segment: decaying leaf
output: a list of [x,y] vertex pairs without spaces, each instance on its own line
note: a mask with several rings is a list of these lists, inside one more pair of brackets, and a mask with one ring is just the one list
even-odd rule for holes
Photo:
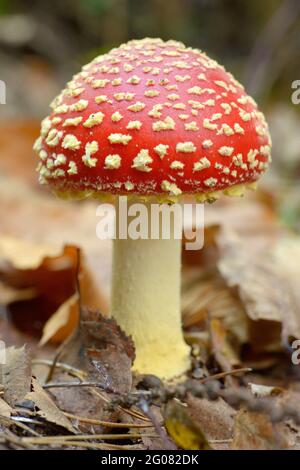
[[275,450],[287,448],[287,444],[283,435],[278,425],[272,424],[269,418],[266,414],[246,411],[247,410],[240,410],[235,419],[234,436],[231,446],[231,449],[236,450]]
[[[0,304],[2,291],[6,301],[11,300],[16,304],[9,307],[12,320],[20,330],[36,336],[41,333],[41,329],[51,316],[55,315],[54,320],[49,319],[51,327],[47,326],[47,334],[42,340],[42,345],[51,339],[52,342],[61,342],[73,331],[78,322],[79,314],[77,305],[73,300],[79,281],[81,297],[81,303],[88,308],[98,308],[104,305],[105,301],[100,288],[96,283],[84,256],[76,246],[68,246],[58,249],[49,245],[41,245],[25,242],[8,237],[0,237],[0,287],[5,286],[0,292]],[[39,325],[39,331],[33,331],[33,325]]]
[[213,402],[206,399],[200,399],[189,395],[187,402],[188,406],[187,411],[191,419],[198,424],[205,433],[206,438],[209,440],[227,440],[232,439],[234,423],[234,418],[236,411],[221,398]]
[[243,306],[238,298],[226,284],[216,269],[211,267],[207,270],[201,268],[189,270],[186,268],[183,272],[182,312],[183,318],[183,323],[186,328],[196,325],[205,325],[208,315],[211,318],[216,318],[222,321],[223,325],[237,338],[240,344],[245,343],[248,339],[248,321]]
[[45,344],[64,327],[68,324],[70,320],[70,316],[72,312],[72,308],[76,307],[79,297],[77,293],[75,293],[66,301],[62,304],[54,314],[50,318],[44,326],[43,331],[43,335],[40,341],[41,346]]
[[[59,360],[83,370],[87,373],[86,380],[95,383],[100,383],[105,387],[116,390],[120,393],[128,393],[132,387],[132,373],[131,368],[134,357],[134,347],[131,338],[127,337],[124,333],[112,319],[107,319],[97,312],[92,312],[84,309],[81,313],[81,322],[77,332],[69,342],[59,358]],[[83,415],[94,418],[95,416],[103,418],[105,401],[101,397],[98,390],[78,387],[76,388],[50,389],[60,408],[77,415]],[[71,378],[65,374],[55,374],[55,380],[67,381]]]
[[6,349],[6,363],[0,366],[0,381],[4,388],[4,399],[9,405],[13,406],[17,403],[23,401],[25,396],[30,389],[31,379],[31,362],[29,352],[25,346],[21,348],[16,348],[12,346]]
[[97,312],[93,312],[86,310],[82,312],[81,332],[82,344],[89,369],[90,376],[102,381],[108,386],[116,389],[123,393],[130,391],[132,384],[132,378],[131,367],[135,357],[135,351],[132,339],[125,334],[117,324],[114,319],[109,319],[104,317]]
[[63,413],[56,405],[49,395],[41,386],[35,378],[32,378],[32,389],[34,390],[26,394],[26,399],[33,401],[35,405],[39,408],[38,414],[44,418],[48,421],[62,427],[66,429],[72,433],[76,432],[70,421],[67,419]]
[[[299,276],[299,268],[294,261],[299,253],[299,242],[291,244],[282,241],[278,242],[276,238],[267,242],[251,243],[247,240],[241,238],[231,230],[223,230],[218,237],[218,245],[220,249],[220,258],[218,265],[221,274],[229,286],[237,289],[241,300],[250,319],[255,322],[270,323],[267,327],[269,338],[265,337],[265,350],[280,350],[280,328],[284,330],[285,336],[300,337],[300,317],[299,313],[300,301],[295,279]],[[253,343],[259,348],[261,341],[254,331]]]
[[282,318],[282,312],[287,306],[288,298],[283,295],[281,283],[276,272],[274,263],[269,253],[264,246],[257,247],[240,238],[237,234],[228,229],[222,231],[218,237],[218,241],[221,251],[221,256],[218,265],[220,271],[230,287],[237,287],[242,301],[246,308],[248,314],[252,320],[267,320],[280,322]]
[[168,433],[174,441],[181,449],[188,450],[209,450],[211,449],[203,432],[201,427],[189,417],[187,409],[177,401],[169,401],[164,410],[165,424]]

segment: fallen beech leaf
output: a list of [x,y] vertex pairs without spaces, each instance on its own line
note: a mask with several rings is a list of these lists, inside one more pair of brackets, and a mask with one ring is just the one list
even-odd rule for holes
[[70,317],[72,313],[72,308],[76,306],[78,302],[79,297],[77,293],[76,293],[65,301],[53,315],[49,319],[44,326],[43,331],[43,335],[40,341],[40,345],[42,346],[48,342],[53,336],[57,334],[57,332],[67,325],[70,321]]
[[27,393],[26,399],[33,401],[35,405],[39,408],[38,414],[44,418],[48,421],[62,427],[66,429],[72,433],[76,433],[75,429],[69,420],[57,406],[47,393],[41,386],[35,378],[32,378],[32,392]]
[[[20,300],[8,306],[8,310],[11,322],[22,332],[34,336],[40,336],[43,325],[54,312],[68,299],[73,295],[77,287],[77,282],[76,280],[79,260],[79,252],[76,247],[68,246],[61,248],[59,255],[41,257],[47,253],[44,248],[32,243],[27,243],[26,248],[27,254],[26,263],[22,262],[23,269],[14,267],[14,258],[11,252],[15,246],[17,253],[25,249],[23,242],[9,239],[5,239],[3,246],[10,248],[5,250],[5,258],[0,258],[0,278],[5,285],[13,289],[18,290],[30,289],[35,292],[34,298]],[[70,334],[77,322],[78,318],[77,312],[74,311],[67,325],[59,331],[53,339],[55,341],[60,341]],[[52,250],[47,250],[48,253]],[[4,256],[4,249],[2,253]]]
[[227,440],[232,438],[234,423],[234,417],[237,412],[220,397],[218,400],[212,401],[205,399],[200,399],[189,395],[187,402],[188,407],[187,411],[191,419],[195,422],[205,431],[205,435],[207,439],[211,440],[215,439],[220,440]]
[[4,387],[4,399],[9,405],[13,406],[17,403],[22,401],[30,389],[31,377],[31,365],[29,353],[25,346],[17,349],[13,346],[6,349],[6,363],[0,366],[0,376],[1,382]]
[[0,399],[0,416],[2,416],[8,418],[10,417],[13,411],[13,410],[1,397]]
[[203,432],[200,426],[189,417],[187,409],[182,405],[175,401],[167,402],[164,413],[165,419],[165,426],[167,431],[170,436],[179,447],[184,450],[209,450],[211,449]]
[[185,268],[183,271],[182,311],[183,319],[183,324],[185,328],[196,326],[206,328],[208,315],[210,319],[218,319],[231,337],[236,339],[235,343],[241,345],[249,341],[249,322],[244,308],[241,302],[231,289],[227,285],[215,268],[208,271],[202,268]]
[[[105,387],[116,390],[120,393],[128,393],[132,387],[132,373],[131,368],[135,355],[133,342],[120,328],[113,319],[107,319],[98,312],[92,312],[82,308],[80,326],[66,346],[59,357],[59,361],[73,366],[87,373],[86,381],[101,383]],[[71,388],[52,388],[51,392],[60,408],[71,413],[92,418],[96,416],[100,419],[104,419],[107,412],[104,408],[105,402],[101,397],[105,392],[90,389],[86,387],[75,387]],[[65,382],[71,379],[68,374],[56,373],[52,380]]]
[[246,309],[248,314],[252,320],[260,320],[281,321],[283,309],[287,307],[287,300],[283,294],[278,276],[270,252],[266,252],[265,247],[258,247],[242,239],[235,233],[231,230],[227,229],[221,231],[218,237],[218,243],[221,250],[221,258],[218,265],[220,271],[230,287],[238,287],[239,294]]
[[231,449],[236,450],[275,450],[288,448],[284,437],[280,431],[279,426],[275,424],[272,424],[268,416],[262,413],[251,412],[244,410],[240,410],[237,414],[235,420],[234,437],[231,445]]
[[132,339],[126,335],[113,319],[106,318],[97,312],[93,312],[85,310],[82,315],[81,329],[82,341],[89,367],[88,368],[90,376],[94,379],[103,381],[108,386],[114,388],[123,393],[130,391],[132,384],[132,378],[131,367],[135,357],[135,351]]
[[[76,292],[78,281],[80,286],[81,304],[88,308],[96,308],[100,305],[104,305],[105,300],[83,255],[77,247],[71,246],[60,248],[58,254],[56,248],[46,245],[40,245],[22,241],[7,237],[0,237],[0,290],[2,285],[13,290],[11,296],[6,295],[5,300],[19,301],[10,308],[10,316],[12,320],[22,331],[31,333],[34,325],[39,326],[38,334],[47,320],[53,315],[58,315],[51,323],[52,334],[48,329],[46,341],[43,337],[42,345],[46,343],[50,338],[52,342],[61,342],[68,337],[77,325],[79,316],[78,307],[74,302],[67,302]],[[58,328],[59,321],[63,325]],[[1,289],[0,291],[0,305],[1,303]],[[62,312],[65,312],[64,321]],[[26,252],[26,257],[21,253]],[[20,290],[20,296],[16,296]]]
[[285,338],[289,336],[300,338],[300,320],[299,311],[300,305],[299,292],[296,279],[299,277],[300,271],[296,261],[299,255],[299,241],[297,241],[298,247],[288,245],[284,247],[287,237],[279,242],[275,239],[269,240],[269,244],[252,242],[241,238],[231,230],[227,229],[221,231],[217,238],[220,254],[218,265],[221,274],[226,281],[229,287],[238,289],[239,296],[252,323],[250,329],[250,341],[256,350],[262,349],[266,351],[277,351],[282,350],[280,332],[283,331]]

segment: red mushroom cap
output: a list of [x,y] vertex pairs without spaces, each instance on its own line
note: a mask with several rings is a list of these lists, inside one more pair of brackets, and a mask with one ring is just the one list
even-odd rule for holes
[[271,142],[266,122],[253,99],[246,94],[243,87],[224,68],[201,52],[174,41],[164,42],[158,38],[132,41],[97,58],[83,68],[52,103],[53,112],[42,123],[41,136],[34,145],[40,156],[39,172],[42,182],[62,191],[79,192],[85,190],[123,194],[128,192],[145,195],[164,193],[175,195],[183,193],[206,193],[256,181],[269,165]]

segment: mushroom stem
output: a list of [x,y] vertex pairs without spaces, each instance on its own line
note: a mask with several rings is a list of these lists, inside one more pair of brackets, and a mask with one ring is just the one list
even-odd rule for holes
[[[169,378],[180,375],[189,368],[189,348],[184,340],[182,331],[180,301],[181,257],[181,239],[175,239],[175,224],[180,224],[180,234],[182,229],[182,215],[172,218],[170,230],[171,239],[162,239],[162,222],[158,230],[159,239],[120,239],[118,235],[120,206],[118,201],[117,208],[117,221],[116,240],[114,240],[112,280],[111,314],[126,333],[132,336],[136,349],[136,357],[133,368],[140,373],[151,373],[163,378]],[[144,202],[144,206],[147,210],[148,228],[151,221],[151,202]],[[132,204],[142,201],[135,200],[128,201],[128,210],[133,209]],[[130,227],[130,220],[127,220],[127,228]],[[155,223],[159,223],[156,217]]]

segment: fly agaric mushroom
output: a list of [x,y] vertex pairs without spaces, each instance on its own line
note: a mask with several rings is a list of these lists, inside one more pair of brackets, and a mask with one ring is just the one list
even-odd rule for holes
[[[252,187],[269,165],[271,143],[266,122],[253,99],[247,95],[242,86],[221,66],[203,53],[175,41],[164,42],[158,38],[132,41],[96,58],[77,74],[52,104],[53,112],[42,122],[41,136],[34,145],[40,159],[39,169],[41,183],[50,185],[55,192],[63,197],[82,198],[110,193],[117,198],[121,195],[132,195],[132,203],[142,199],[149,207],[156,199],[162,204],[177,200],[183,194],[193,194],[199,202],[216,200],[222,192],[231,195],[241,195],[246,187]],[[175,238],[170,240],[118,239],[114,241],[111,314],[125,331],[133,337],[136,348],[135,369],[142,373],[152,373],[165,378],[179,375],[189,368],[189,348],[184,341],[181,326],[180,303],[180,269],[181,241]]]

